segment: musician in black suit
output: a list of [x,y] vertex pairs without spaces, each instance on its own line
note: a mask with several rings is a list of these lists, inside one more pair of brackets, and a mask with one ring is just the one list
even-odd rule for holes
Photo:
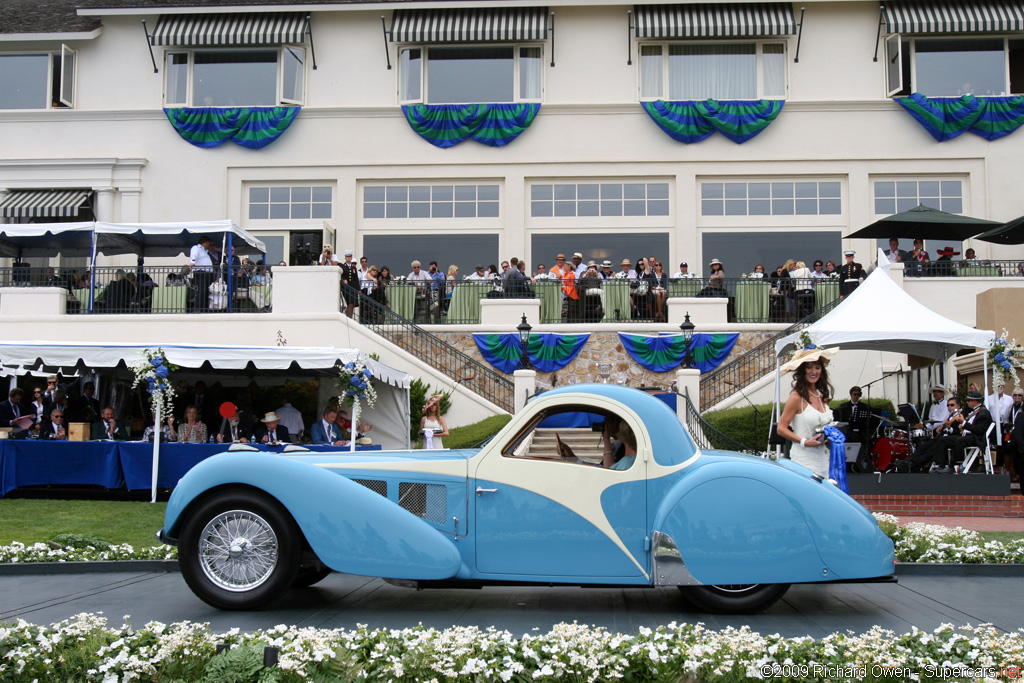
[[1016,387],[1013,392],[1014,405],[1011,409],[1011,416],[1013,427],[1010,436],[1010,449],[1012,456],[1014,471],[1019,479],[1024,472],[1024,390]]
[[840,297],[844,298],[854,291],[857,287],[862,279],[866,278],[867,274],[859,263],[854,262],[855,250],[847,250],[844,252],[845,262],[838,270],[840,279],[839,286]]
[[941,452],[944,463],[948,462],[948,449],[952,447],[955,441],[960,435],[962,430],[960,401],[957,397],[951,396],[945,403],[948,414],[945,420],[938,425],[936,438],[924,441],[919,445],[911,457],[898,462],[895,467],[897,472],[918,472],[925,471]]
[[[942,439],[949,447],[940,447],[935,459],[936,463],[940,465],[939,473],[953,473],[953,468],[964,460],[965,448],[977,446],[984,449],[987,429],[992,423],[991,413],[983,405],[983,397],[980,391],[969,391],[967,395],[967,406],[966,415],[962,413],[956,416],[956,420],[961,423],[962,432],[960,436],[953,438],[951,444]],[[952,455],[950,460],[950,447]]]
[[847,442],[865,442],[869,430],[870,408],[865,404],[860,403],[862,389],[858,386],[852,386],[849,393],[851,399],[839,406],[837,420],[848,423],[847,434]]

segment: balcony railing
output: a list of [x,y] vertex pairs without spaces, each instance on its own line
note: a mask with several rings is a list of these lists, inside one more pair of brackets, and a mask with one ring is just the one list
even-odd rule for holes
[[265,312],[271,309],[272,291],[269,270],[257,267],[247,268],[199,270],[192,271],[186,266],[163,267],[153,266],[130,268],[121,267],[71,268],[58,269],[19,266],[0,269],[0,286],[55,287],[65,289],[67,296],[67,314],[167,314],[205,312]]
[[740,323],[775,323],[794,322],[839,299],[839,280],[832,279],[806,283],[805,287],[776,288],[767,279],[725,278],[711,282],[697,278],[667,280],[661,289],[648,282],[612,278],[597,281],[544,279],[535,282],[491,280],[411,283],[407,281],[394,282],[385,287],[383,300],[402,317],[420,324],[472,325],[481,322],[481,301],[494,299],[537,298],[541,304],[540,320],[541,324],[582,323],[665,322],[668,318],[667,302],[674,297],[712,297],[728,299],[729,321]]

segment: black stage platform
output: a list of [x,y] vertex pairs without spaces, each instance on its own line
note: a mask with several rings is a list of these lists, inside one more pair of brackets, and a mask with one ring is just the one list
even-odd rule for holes
[[964,475],[887,473],[862,474],[848,473],[847,478],[850,495],[937,495],[950,496],[965,495],[988,496],[1011,496],[1011,479],[1009,475],[963,474]]

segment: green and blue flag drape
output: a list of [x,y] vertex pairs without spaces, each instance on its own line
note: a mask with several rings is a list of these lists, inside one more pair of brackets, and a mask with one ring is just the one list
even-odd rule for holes
[[[527,349],[527,355],[536,370],[544,372],[556,371],[566,366],[576,357],[589,338],[589,334],[569,334],[539,333],[531,334]],[[518,333],[508,333],[506,334],[474,334],[473,338],[484,359],[501,372],[510,373],[518,368],[521,353]]]
[[177,133],[186,141],[201,148],[210,148],[220,146],[229,140],[241,146],[251,149],[260,149],[274,142],[293,122],[301,107],[287,107],[185,108],[164,108],[165,113]]
[[418,135],[437,147],[448,148],[470,139],[485,145],[496,147],[508,145],[533,123],[540,108],[540,103],[505,104],[427,105],[403,105],[402,109],[409,124]]
[[784,102],[780,100],[731,101],[721,102],[709,99],[704,101],[650,101],[641,103],[646,112],[659,127],[674,140],[688,144],[702,141],[716,131],[737,143],[742,143],[761,133],[781,112]]
[[[619,333],[620,340],[628,354],[644,368],[653,372],[661,373],[673,370],[683,362],[686,349],[685,340],[682,334],[665,333],[656,335],[647,335]],[[692,339],[691,350],[695,367],[703,373],[708,372],[718,366],[726,359],[738,340],[739,334],[695,334]]]
[[929,98],[919,93],[914,93],[907,97],[895,98],[897,102],[939,142],[950,140],[968,131],[992,141],[1008,135],[1024,125],[1024,97],[975,97],[969,94],[958,98]]

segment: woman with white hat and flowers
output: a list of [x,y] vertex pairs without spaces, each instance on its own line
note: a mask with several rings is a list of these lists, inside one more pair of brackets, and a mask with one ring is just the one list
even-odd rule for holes
[[787,400],[778,423],[777,434],[793,442],[790,452],[790,459],[827,479],[829,474],[829,449],[825,447],[826,439],[820,431],[834,420],[828,404],[834,390],[828,380],[827,367],[838,348],[821,349],[809,344],[794,354],[793,358],[781,367],[781,373],[794,372],[793,389]]

